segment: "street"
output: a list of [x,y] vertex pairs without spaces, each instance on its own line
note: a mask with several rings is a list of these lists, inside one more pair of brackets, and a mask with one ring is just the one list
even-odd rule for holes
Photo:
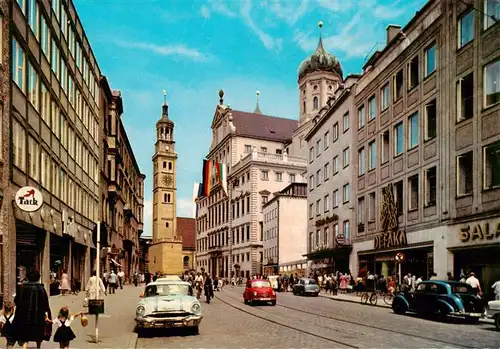
[[499,334],[491,324],[482,323],[475,325],[470,325],[457,321],[442,323],[410,315],[400,316],[394,314],[391,309],[337,301],[322,297],[312,298],[294,296],[290,293],[279,293],[277,307],[267,306],[256,306],[252,307],[244,305],[241,298],[242,288],[227,288],[222,292],[217,292],[215,300],[210,304],[202,303],[204,307],[204,318],[200,327],[200,334],[196,336],[184,336],[179,332],[164,331],[149,333],[138,339],[137,348],[153,348],[234,347],[279,348],[301,347],[316,348],[332,348],[401,347],[408,348],[441,347],[439,348],[499,347]]

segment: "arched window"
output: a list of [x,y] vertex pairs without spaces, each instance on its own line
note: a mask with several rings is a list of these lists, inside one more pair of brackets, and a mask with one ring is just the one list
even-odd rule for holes
[[165,192],[164,195],[163,201],[166,202],[167,202],[167,195]]
[[166,228],[170,227],[169,226],[169,222],[166,222]]
[[183,263],[184,267],[188,267],[189,265],[189,256],[184,256],[183,261]]
[[168,165],[168,170],[172,170],[172,162],[169,162]]
[[167,168],[166,167],[166,161],[163,161],[163,169]]
[[319,102],[318,97],[315,96],[313,99],[313,107],[316,111],[319,107]]
[[302,112],[305,113],[306,111],[306,101],[303,101]]
[[171,202],[171,194],[167,194],[167,202]]

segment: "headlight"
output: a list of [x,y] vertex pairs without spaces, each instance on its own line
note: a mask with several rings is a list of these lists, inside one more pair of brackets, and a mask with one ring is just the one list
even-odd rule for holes
[[253,292],[253,296],[257,296],[257,292]]
[[145,308],[142,306],[138,306],[136,310],[136,316],[139,317],[143,317],[145,314]]
[[197,314],[201,312],[201,307],[199,303],[193,303],[191,307],[192,312]]

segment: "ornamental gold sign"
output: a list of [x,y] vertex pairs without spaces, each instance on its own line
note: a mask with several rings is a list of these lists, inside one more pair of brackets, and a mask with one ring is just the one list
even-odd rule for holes
[[406,231],[404,230],[399,230],[395,231],[391,231],[375,236],[374,241],[374,249],[381,249],[399,247],[404,246],[408,244],[407,240]]
[[464,243],[478,240],[482,241],[483,240],[492,240],[500,237],[500,221],[496,225],[494,224],[490,227],[489,223],[472,225],[472,227],[468,226],[465,226],[459,229],[459,237],[460,241]]

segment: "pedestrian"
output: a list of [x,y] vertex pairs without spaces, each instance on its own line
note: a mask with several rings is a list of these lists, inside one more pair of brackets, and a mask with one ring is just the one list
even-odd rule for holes
[[70,326],[74,319],[75,318],[82,315],[84,313],[80,312],[70,316],[68,306],[63,306],[60,310],[58,315],[56,319],[52,320],[47,317],[46,320],[48,323],[55,324],[57,327],[54,337],[54,342],[59,343],[60,348],[69,349],[69,344],[72,340],[76,338],[74,333]]
[[87,305],[83,304],[88,307],[88,299],[97,299],[97,292],[98,288],[103,294],[107,295],[106,289],[102,280],[103,279],[98,279],[96,275],[96,270],[92,271],[92,275],[89,279],[87,283],[85,291],[86,291],[86,302],[84,299],[84,303],[87,303]]
[[481,296],[482,294],[482,292],[479,280],[476,277],[474,272],[471,272],[469,277],[466,281],[466,283],[470,285],[472,288],[472,292],[477,295]]
[[111,270],[111,271],[108,277],[109,288],[109,292],[110,294],[114,294],[117,287],[117,284],[118,278],[114,270]]
[[117,275],[118,276],[118,280],[120,288],[121,289],[123,289],[123,286],[125,278],[125,273],[120,269]]
[[43,284],[39,283],[40,275],[37,270],[31,269],[27,274],[27,280],[29,281],[17,286],[16,293],[14,300],[15,308],[15,315],[13,321],[14,338],[24,349],[28,349],[28,342],[36,342],[37,348],[41,348],[41,342],[50,340],[52,327],[48,328],[45,321],[46,314],[50,317],[51,311],[47,294]]
[[61,276],[61,283],[59,288],[60,288],[61,293],[63,296],[67,294],[71,289],[69,281],[69,275],[68,275],[66,270],[64,270]]
[[497,280],[492,286],[493,291],[495,296],[495,300],[500,300],[500,280]]
[[0,317],[1,335],[6,338],[6,348],[8,349],[12,348],[15,344],[15,342],[12,323],[14,319],[14,305],[11,301],[4,302],[3,313]]

